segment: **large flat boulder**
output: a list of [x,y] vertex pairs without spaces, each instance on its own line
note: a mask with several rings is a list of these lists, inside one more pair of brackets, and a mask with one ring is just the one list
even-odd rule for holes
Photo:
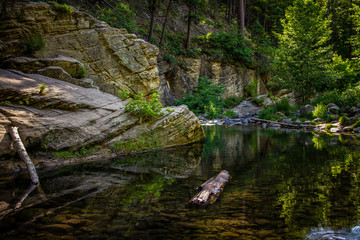
[[[11,71],[0,69],[0,127],[0,156],[15,154],[8,131],[11,125],[18,126],[20,135],[26,147],[31,151],[56,151],[69,148],[78,148],[91,144],[101,145],[103,151],[114,151],[112,147],[114,142],[134,140],[149,137],[156,140],[156,145],[147,145],[144,149],[162,148],[188,144],[201,140],[204,136],[203,130],[198,119],[185,105],[171,108],[173,110],[155,121],[144,123],[140,123],[137,117],[124,110],[126,103],[115,96],[90,88],[85,88],[66,82],[36,74],[27,74],[17,71]],[[116,149],[116,153],[126,153],[134,151],[138,149]],[[39,87],[44,83],[46,87],[44,93],[40,94]],[[2,161],[1,166],[15,166]]]

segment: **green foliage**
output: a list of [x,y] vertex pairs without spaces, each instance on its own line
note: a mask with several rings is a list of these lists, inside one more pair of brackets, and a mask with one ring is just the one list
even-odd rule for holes
[[56,158],[65,159],[73,158],[84,157],[86,156],[94,153],[100,149],[98,146],[93,147],[95,146],[87,147],[83,146],[79,149],[77,149],[71,148],[67,150],[52,152],[52,153]]
[[292,107],[288,99],[287,98],[283,98],[281,99],[270,107],[266,109],[263,109],[259,114],[259,118],[261,119],[265,119],[273,121],[277,121],[281,119],[285,114],[285,116],[289,116],[291,115]]
[[222,114],[224,117],[228,117],[231,118],[236,116],[236,113],[232,110],[227,110]]
[[205,77],[200,77],[199,82],[197,86],[191,93],[187,94],[180,100],[175,103],[175,105],[179,105],[184,104],[188,106],[190,110],[197,114],[201,114],[206,112],[205,108],[207,108],[209,112],[212,104],[215,110],[223,110],[223,101],[221,98],[221,96],[224,91],[224,86],[217,84],[213,84],[211,80]]
[[100,14],[97,19],[107,22],[110,26],[118,28],[125,28],[128,32],[133,33],[137,31],[143,32],[139,28],[137,24],[135,19],[136,15],[129,7],[129,4],[123,3],[117,3],[114,10],[105,8],[101,10]]
[[38,88],[39,88],[39,93],[37,94],[43,95],[46,93],[44,92],[47,87],[48,86],[44,83],[43,83],[41,84],[40,84]]
[[207,35],[201,36],[196,38],[196,40],[201,47],[202,47],[204,52],[206,52],[206,49],[216,49],[220,50],[221,56],[221,60],[230,60],[240,62],[249,65],[251,62],[251,57],[253,54],[249,46],[248,41],[244,38],[242,34],[233,34],[222,32],[218,34],[213,33],[209,32]]
[[221,113],[221,109],[219,107],[215,107],[213,103],[211,102],[210,101],[209,105],[205,106],[205,112],[206,114],[209,119],[213,119],[219,117],[220,113]]
[[72,7],[67,5],[68,4],[63,3],[65,4],[60,4],[54,1],[52,2],[50,2],[50,3],[56,11],[63,12],[63,13],[72,14],[74,10],[73,9]]
[[251,80],[250,85],[245,86],[244,89],[244,95],[250,97],[256,97],[258,94],[257,93],[258,79],[254,80],[256,81],[252,81]]
[[176,58],[171,54],[166,53],[163,57],[166,62],[173,65],[176,63]]
[[343,126],[348,126],[350,123],[350,121],[348,117],[346,116],[341,116],[339,119],[340,124]]
[[224,103],[223,104],[224,109],[234,108],[235,107],[241,103],[245,98],[243,97],[230,97],[223,100]]
[[123,102],[124,101],[130,98],[130,91],[126,89],[124,90],[120,90],[119,92],[120,98]]
[[277,54],[276,63],[275,67],[280,81],[284,88],[292,89],[300,95],[303,101],[307,100],[316,91],[320,91],[326,88],[327,84],[336,78],[331,65],[334,55],[328,42],[331,36],[331,31],[329,27],[330,23],[330,19],[327,13],[326,7],[319,2],[304,0],[295,0],[293,6],[289,7],[286,13],[286,17],[282,22],[284,28],[283,33],[278,35],[279,39],[279,48]]
[[326,116],[327,108],[324,104],[320,103],[319,105],[318,103],[312,113],[315,118],[325,118]]
[[114,151],[120,151],[125,154],[133,152],[138,152],[146,150],[151,149],[161,148],[161,145],[157,137],[153,135],[144,135],[138,137],[134,139],[126,140],[122,140],[115,142],[111,145],[111,149]]
[[273,121],[277,121],[281,119],[281,117],[276,111],[274,108],[271,107],[269,108],[264,109],[260,112],[258,117],[261,119],[264,119]]
[[37,51],[43,51],[46,45],[46,42],[43,36],[39,34],[35,34],[30,36],[22,43],[25,48],[26,48],[25,52],[31,54],[35,53]]
[[[131,112],[135,114],[139,117],[140,121],[140,122],[149,121],[157,118],[164,115],[166,113],[160,109],[164,106],[159,102],[159,96],[157,92],[153,92],[155,93],[150,94],[147,100],[144,96],[143,93],[136,94],[135,93],[134,98],[130,98],[129,102],[125,107],[125,111],[127,111]],[[166,111],[170,111],[168,108]]]
[[350,107],[355,105],[360,102],[360,84],[357,85],[349,88],[342,92],[338,90],[327,91],[321,94],[314,100],[312,102],[313,105],[320,103],[322,103],[326,105],[330,103],[334,103],[338,106],[343,108],[346,107]]
[[289,98],[281,98],[280,100],[273,105],[275,109],[277,112],[281,112],[287,116],[291,115],[292,107],[288,99]]
[[79,69],[78,70],[75,74],[75,78],[82,79],[80,78],[85,78],[87,76],[86,71],[84,67],[82,67]]

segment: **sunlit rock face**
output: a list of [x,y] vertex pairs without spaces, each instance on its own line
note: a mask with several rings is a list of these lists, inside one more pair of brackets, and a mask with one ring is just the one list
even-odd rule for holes
[[247,87],[250,87],[252,82],[257,82],[257,90],[258,94],[267,94],[267,90],[265,85],[256,70],[234,65],[229,63],[218,62],[206,59],[206,57],[201,58],[184,58],[178,57],[180,64],[177,66],[172,66],[164,62],[159,62],[160,80],[160,88],[163,102],[169,105],[173,104],[177,99],[181,99],[184,95],[191,92],[197,85],[199,81],[199,77],[205,77],[212,79],[213,83],[224,84],[224,91],[223,98],[236,97],[243,97]]
[[2,25],[0,37],[0,61],[26,54],[24,43],[27,39],[35,34],[43,36],[46,42],[45,48],[41,51],[30,54],[36,57],[46,57],[51,58],[60,55],[73,58],[84,64],[87,74],[102,91],[116,95],[120,89],[126,89],[132,92],[143,92],[147,95],[151,90],[159,87],[159,78],[156,58],[159,52],[157,47],[137,38],[135,34],[128,34],[126,30],[113,28],[103,22],[99,21],[87,14],[76,10],[71,14],[54,9],[51,5],[41,2],[19,1],[2,1],[0,12]]
[[[94,88],[85,88],[63,81],[36,74],[26,74],[15,70],[11,71],[0,69],[0,89],[1,93],[0,100],[0,156],[14,153],[8,129],[12,125],[18,126],[20,135],[26,147],[30,150],[36,151],[47,149],[51,151],[55,151],[72,147],[77,148],[91,144],[101,145],[104,152],[109,152],[113,143],[120,141],[129,141],[145,137],[149,137],[156,140],[156,145],[146,145],[145,149],[162,148],[188,144],[199,141],[205,136],[198,118],[184,105],[170,108],[171,111],[165,111],[165,115],[156,120],[148,122],[140,122],[138,117],[124,110],[126,103],[113,95],[101,92]],[[9,162],[1,162],[4,171],[13,169],[17,167]],[[39,87],[44,83],[46,87],[41,93]],[[136,151],[139,149],[127,149],[126,153]],[[121,149],[116,150],[121,153]]]

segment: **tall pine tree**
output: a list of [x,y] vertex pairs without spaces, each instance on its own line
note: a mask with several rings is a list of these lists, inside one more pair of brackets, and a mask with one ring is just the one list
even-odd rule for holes
[[331,37],[330,20],[325,6],[313,0],[295,0],[293,5],[288,8],[285,15],[285,18],[282,23],[284,29],[283,33],[278,35],[279,39],[279,50],[276,61],[277,74],[283,86],[292,90],[300,97],[302,101],[306,101],[315,91],[324,89],[332,78],[331,69],[331,63],[334,56],[331,45],[328,44]]

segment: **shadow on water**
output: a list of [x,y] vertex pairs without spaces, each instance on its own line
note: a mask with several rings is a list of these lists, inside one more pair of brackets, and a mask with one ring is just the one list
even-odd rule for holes
[[[110,162],[85,164],[64,168],[51,172],[40,174],[42,185],[41,190],[34,190],[24,201],[21,208],[4,216],[5,211],[13,208],[27,189],[27,180],[20,177],[11,182],[0,183],[0,214],[4,215],[0,223],[0,229],[3,238],[10,239],[187,239],[343,239],[351,240],[359,239],[360,201],[360,154],[356,138],[320,135],[302,132],[251,128],[213,126],[205,128],[206,136],[206,143],[114,159]],[[196,188],[203,182],[216,174],[223,169],[228,170],[232,178],[231,182],[227,185],[216,203],[205,209],[188,208],[187,202],[196,192]]]

